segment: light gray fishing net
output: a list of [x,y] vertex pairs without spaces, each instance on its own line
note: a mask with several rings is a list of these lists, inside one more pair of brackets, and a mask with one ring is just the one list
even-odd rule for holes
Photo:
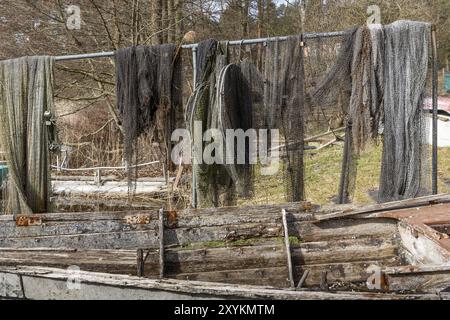
[[327,75],[311,93],[311,98],[315,105],[328,106],[334,103],[339,91],[346,91],[351,87],[347,114],[346,151],[344,155],[340,188],[341,202],[349,202],[355,187],[356,168],[359,155],[368,140],[376,140],[382,131],[383,141],[383,152],[378,200],[382,202],[415,197],[427,193],[430,178],[426,138],[427,132],[425,125],[422,103],[426,85],[430,24],[408,21],[399,21],[387,26],[376,25],[364,26],[350,31],[344,40],[336,63]]
[[384,137],[382,163],[380,179],[379,201],[383,202],[407,198],[411,198],[428,193],[430,180],[429,173],[429,158],[427,150],[427,131],[425,125],[424,111],[422,107],[426,85],[428,65],[431,26],[427,23],[408,21],[398,21],[384,27],[385,38],[384,93]]
[[10,214],[26,214],[47,212],[49,207],[49,196],[51,189],[49,170],[49,139],[44,112],[53,112],[53,58],[45,56],[39,57],[28,57],[0,62],[0,141],[5,152],[9,171],[9,176],[6,195],[6,212]]

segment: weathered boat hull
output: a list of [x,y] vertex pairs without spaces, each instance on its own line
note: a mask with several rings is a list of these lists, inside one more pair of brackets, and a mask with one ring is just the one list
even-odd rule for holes
[[52,268],[22,267],[20,268],[0,268],[0,296],[5,298],[47,300],[57,299],[84,300],[136,300],[205,299],[268,299],[291,300],[324,300],[335,299],[339,300],[382,299],[386,300],[407,299],[438,300],[446,297],[433,294],[412,294],[406,295],[375,293],[299,291],[282,290],[268,287],[250,286],[166,279],[162,280],[144,279],[136,277],[87,272],[82,271],[78,272]]
[[[26,266],[58,268],[62,272],[72,265],[86,272],[108,273],[111,277],[140,275],[149,278],[158,278],[162,272],[166,279],[215,282],[239,285],[270,286],[274,288],[287,288],[302,281],[302,287],[310,290],[335,291],[359,291],[361,295],[370,294],[369,289],[391,292],[428,293],[442,292],[450,286],[450,270],[449,235],[445,231],[450,221],[450,196],[441,195],[386,204],[358,207],[348,206],[318,207],[305,202],[266,206],[215,208],[166,212],[164,232],[164,255],[159,254],[161,242],[157,211],[46,214],[31,216],[0,216],[0,266],[5,268]],[[283,209],[287,212],[288,243],[283,242],[284,232],[281,213]],[[377,277],[378,285],[373,288],[367,285],[368,278],[374,276],[374,270],[378,270]],[[29,279],[30,283],[44,280]]]

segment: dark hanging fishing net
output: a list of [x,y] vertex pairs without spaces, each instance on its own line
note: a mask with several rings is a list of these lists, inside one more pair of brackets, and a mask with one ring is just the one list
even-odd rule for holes
[[299,201],[304,199],[304,166],[303,162],[304,144],[304,130],[305,108],[304,85],[304,67],[303,44],[300,37],[290,37],[285,41],[274,41],[269,43],[266,48],[265,75],[265,86],[266,124],[267,128],[280,130],[286,146],[286,156],[283,162],[284,163],[286,188],[286,197],[288,201]]
[[[182,106],[181,62],[178,55],[176,46],[171,43],[157,46],[137,46],[120,49],[115,53],[116,69],[116,84],[117,106],[124,131],[124,148],[126,160],[130,164],[138,160],[137,149],[137,140],[145,132],[149,133],[150,138],[160,143],[162,153],[170,160],[171,147],[170,136],[175,126],[175,114]],[[135,174],[137,175],[137,168]]]
[[198,44],[196,55],[196,72],[197,76],[196,81],[196,85],[208,82],[210,78],[211,74],[215,70],[216,56],[218,48],[218,42],[214,39],[208,39]]
[[[193,194],[194,206],[201,207],[209,207],[229,204],[233,202],[232,192],[226,192],[227,197],[220,197],[219,192],[220,186],[224,185],[231,188],[231,180],[229,177],[219,181],[218,177],[221,176],[217,171],[226,172],[224,168],[214,165],[205,164],[203,161],[203,151],[205,144],[203,141],[203,133],[208,129],[211,124],[211,112],[210,107],[214,102],[214,88],[216,73],[216,61],[224,59],[222,50],[218,55],[219,43],[215,40],[211,39],[199,43],[196,53],[196,84],[195,89],[188,101],[185,114],[186,118],[186,126],[191,133],[192,147],[192,156]],[[200,128],[196,128],[196,124],[200,124]]]
[[336,102],[336,98],[342,90],[351,91],[351,68],[353,53],[353,44],[357,29],[353,29],[345,36],[335,63],[322,80],[318,82],[317,86],[313,89],[310,95],[314,105],[326,107],[330,106]]
[[249,59],[245,59],[239,63],[240,69],[243,77],[245,81],[245,87],[250,91],[251,97],[252,114],[253,114],[252,120],[253,126],[256,129],[265,128],[265,121],[264,88],[264,78],[261,72],[257,68]]
[[[213,115],[217,114],[217,127],[222,133],[226,135],[228,130],[241,130],[245,132],[253,127],[252,95],[250,85],[242,74],[240,65],[230,64],[222,68],[221,72],[216,82],[217,101],[213,108],[218,111],[213,111]],[[236,190],[241,197],[251,197],[253,187],[252,174],[252,166],[250,162],[250,153],[256,154],[256,149],[251,149],[251,146],[256,146],[257,136],[249,136],[240,146],[238,139],[229,139],[228,136],[223,136],[227,147],[224,151],[229,151],[231,155],[225,154],[228,157],[226,167],[228,173],[236,185]],[[234,148],[230,147],[230,140],[233,140]]]
[[[197,76],[196,89],[189,100],[186,112],[186,121],[192,137],[195,137],[195,121],[202,121],[201,133],[209,129],[215,129],[218,135],[213,140],[194,145],[193,155],[194,159],[193,171],[195,192],[194,197],[197,205],[201,207],[214,206],[227,206],[236,204],[237,197],[251,197],[253,189],[253,167],[250,161],[251,143],[256,141],[248,138],[244,140],[243,149],[238,138],[230,135],[228,139],[227,130],[231,131],[240,130],[244,132],[253,127],[253,111],[252,107],[254,98],[257,100],[250,85],[251,77],[257,76],[254,67],[250,66],[248,62],[242,64],[229,64],[229,52],[226,43],[220,44],[214,40],[208,40],[199,44],[197,48]],[[206,155],[211,155],[215,163],[209,163],[201,157],[203,149]],[[212,141],[217,142],[217,140],[223,141],[220,145],[213,146]],[[239,157],[239,151],[243,152],[243,157]],[[262,92],[259,92],[260,98],[262,101]],[[234,143],[231,149],[231,139]]]
[[125,153],[129,158],[133,151],[133,144],[142,133],[152,129],[157,136],[159,142],[165,142],[167,124],[171,125],[172,115],[182,100],[180,59],[175,55],[177,51],[176,46],[171,44],[156,46],[139,46],[120,49],[116,52],[115,58],[116,62],[116,82],[117,104],[125,135]]
[[264,73],[265,71],[265,85],[264,90],[266,127],[269,129],[280,129],[282,125],[281,122],[281,97],[279,93],[278,82],[279,82],[280,56],[280,42],[277,38],[277,40],[269,42],[266,47]]

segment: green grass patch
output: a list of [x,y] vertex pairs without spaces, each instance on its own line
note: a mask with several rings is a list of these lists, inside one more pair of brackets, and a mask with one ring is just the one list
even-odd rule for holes
[[[307,152],[305,155],[305,194],[307,200],[320,205],[333,203],[333,199],[338,193],[343,152],[343,144],[335,144],[335,145],[325,148],[317,152]],[[382,151],[382,143],[377,145],[373,144],[367,146],[365,151],[361,155],[358,161],[356,184],[353,203],[360,204],[367,204],[376,203],[369,194],[369,190],[378,190]],[[255,177],[255,196],[251,199],[238,200],[240,205],[274,204],[286,202],[285,195],[285,181],[283,171],[280,165],[280,169],[276,175],[266,176],[261,176],[259,168],[256,168]],[[439,193],[450,193],[450,148],[441,148],[439,151]]]

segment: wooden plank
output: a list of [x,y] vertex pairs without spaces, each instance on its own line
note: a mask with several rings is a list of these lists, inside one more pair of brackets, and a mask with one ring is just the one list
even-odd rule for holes
[[[19,237],[34,236],[57,235],[63,235],[81,233],[110,232],[129,231],[135,229],[158,229],[158,219],[157,214],[153,215],[137,211],[132,215],[117,216],[113,218],[105,217],[98,219],[94,219],[88,214],[85,219],[81,217],[71,220],[66,217],[62,220],[47,219],[46,217],[41,217],[41,226],[22,228],[17,228],[13,221],[2,221],[0,224],[0,237]],[[281,227],[281,221],[280,217],[269,217],[255,215],[254,217],[246,215],[240,216],[227,215],[216,220],[212,217],[188,217],[190,218],[177,217],[175,221],[169,221],[169,225],[173,227],[196,228],[218,226],[234,226],[242,224],[279,224]],[[302,216],[294,216],[289,222],[301,222],[305,221]]]
[[152,199],[147,198],[145,203],[134,202],[128,205],[124,199],[97,199],[75,198],[72,196],[68,198],[61,196],[51,198],[52,209],[56,212],[70,212],[79,211],[77,212],[90,211],[93,213],[100,211],[116,211],[118,212],[126,210],[130,210],[130,205],[133,210],[155,210],[159,208],[163,205],[165,205],[165,200],[160,197],[163,192],[155,192]]
[[22,289],[26,296],[35,299],[99,299],[118,298],[114,295],[120,292],[120,297],[127,298],[155,299],[184,298],[191,297],[192,299],[209,297],[214,298],[241,299],[274,299],[289,300],[298,299],[302,300],[309,299],[348,299],[352,300],[359,299],[440,299],[437,295],[393,294],[346,292],[329,293],[325,292],[278,290],[270,287],[237,285],[206,282],[166,279],[162,280],[144,279],[136,277],[88,272],[82,271],[78,274],[84,290],[67,290],[66,286],[59,284],[67,282],[72,274],[66,270],[50,268],[24,267],[15,269],[3,267],[0,271],[0,275],[7,274],[13,274],[22,275],[23,285]]
[[[195,249],[191,250],[182,248],[172,249],[166,249],[165,260],[165,268],[168,274],[208,272],[212,271],[246,269],[265,267],[286,267],[286,258],[282,243],[276,243],[250,246],[243,246]],[[0,265],[32,265],[67,266],[74,264],[94,270],[99,269],[114,272],[113,270],[135,274],[136,270],[136,250],[63,250],[41,249],[0,249]],[[363,241],[356,242],[348,240],[335,241],[331,243],[326,242],[306,243],[292,248],[293,258],[296,266],[308,266],[314,264],[329,264],[359,262],[390,259],[396,256],[396,244],[390,240],[383,241],[379,243],[373,243],[373,239],[368,238]],[[159,254],[156,249],[149,252],[145,265],[146,272],[159,271]]]
[[402,247],[407,250],[418,264],[446,264],[450,263],[450,252],[440,245],[440,241],[432,238],[422,232],[418,231],[417,226],[412,226],[400,221],[399,226],[399,233],[401,240]]
[[429,292],[438,292],[450,288],[450,270],[446,270],[442,270],[428,271],[416,271],[408,273],[402,273],[386,274],[387,281],[390,290],[395,291]]
[[20,275],[8,273],[0,273],[0,297],[12,299],[23,299],[24,297],[23,291],[22,288]]
[[316,209],[320,207],[316,205],[312,205],[310,202],[305,201],[301,202],[287,203],[282,204],[270,205],[263,205],[241,206],[226,207],[214,208],[190,208],[182,210],[179,213],[180,216],[199,215],[203,216],[206,215],[210,215],[219,216],[223,214],[232,213],[236,215],[242,214],[249,214],[251,215],[256,214],[271,215],[275,215],[279,217],[279,213],[281,209],[285,209],[289,213],[307,213],[314,212],[315,208]]
[[[288,277],[284,276],[287,272],[287,266],[279,266],[277,267],[265,267],[244,269],[228,270],[218,270],[205,272],[185,273],[171,274],[167,276],[179,279],[201,281],[210,281],[239,284],[262,285],[268,285],[276,287],[285,288],[291,287]],[[317,288],[320,284],[323,272],[327,272],[327,280],[332,287],[334,284],[341,285],[348,285],[351,283],[365,283],[368,277],[367,268],[371,265],[376,265],[383,266],[398,263],[398,261],[387,259],[385,260],[378,260],[348,263],[336,263],[301,266],[297,266],[295,269],[296,274],[300,274],[307,268],[309,275],[305,280],[303,287]],[[157,276],[149,273],[148,277]]]
[[86,249],[135,249],[145,247],[153,247],[157,246],[157,236],[154,231],[128,231],[105,233],[98,233],[67,235],[44,236],[36,237],[14,238],[4,238],[0,239],[0,247],[4,247],[19,248],[23,247],[28,248],[47,247],[51,248]]
[[[26,247],[30,248],[37,247],[51,247],[89,249],[135,249],[145,247],[158,247],[159,243],[157,235],[157,221],[150,220],[149,224],[130,224],[114,221],[102,220],[84,222],[55,224],[45,223],[41,226],[19,228],[15,227],[14,222],[3,223],[3,231],[4,237],[0,237],[0,247]],[[181,227],[165,230],[166,245],[182,245],[203,242],[218,241],[229,242],[248,239],[283,237],[282,226],[278,223],[241,223],[236,225],[203,227],[199,228],[187,227]],[[339,239],[356,239],[368,236],[379,238],[390,237],[396,233],[396,224],[392,222],[386,223],[382,220],[376,222],[370,221],[364,223],[359,221],[335,222],[326,222],[318,224],[290,222],[289,235],[300,237],[302,241],[325,241]]]
[[339,211],[339,207],[336,205],[336,212],[318,215],[316,215],[316,219],[320,221],[332,219],[336,219],[340,218],[373,213],[377,212],[409,208],[413,208],[423,206],[427,206],[440,203],[446,203],[450,202],[450,194],[439,194],[441,195],[436,195],[420,197],[412,199],[403,200],[379,204],[370,205],[366,206],[361,206],[347,207],[343,210]]

